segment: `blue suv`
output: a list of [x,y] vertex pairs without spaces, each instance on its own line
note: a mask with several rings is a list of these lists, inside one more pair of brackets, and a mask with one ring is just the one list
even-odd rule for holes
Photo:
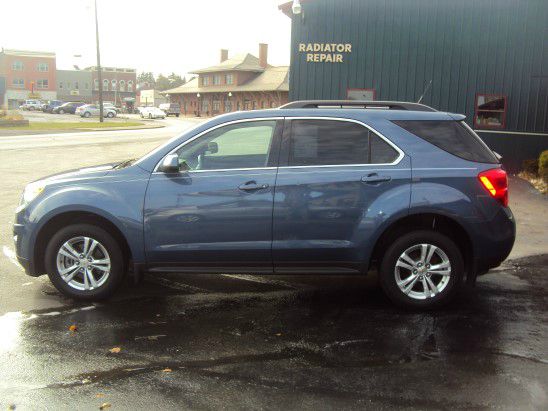
[[138,278],[144,272],[291,274],[364,274],[376,268],[382,289],[395,304],[411,307],[433,307],[449,301],[464,280],[473,284],[477,276],[498,265],[510,254],[515,238],[515,220],[508,206],[507,176],[497,157],[465,123],[462,115],[441,112],[417,103],[336,101],[298,101],[277,109],[239,112],[219,116],[170,141],[139,159],[73,171],[36,181],[25,187],[13,229],[18,259],[31,277],[46,273],[60,292],[78,299],[100,299],[111,295],[127,273]]

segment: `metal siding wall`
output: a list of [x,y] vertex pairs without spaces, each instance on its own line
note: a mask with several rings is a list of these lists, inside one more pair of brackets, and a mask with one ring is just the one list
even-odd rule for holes
[[[375,88],[377,99],[417,101],[431,78],[433,83],[422,101],[438,109],[466,114],[470,125],[473,119],[476,93],[504,94],[508,96],[507,131],[547,132],[548,96],[548,0],[314,0],[303,4],[303,14],[293,17],[290,88],[290,100],[320,98],[326,99],[345,98],[347,88]],[[307,63],[305,53],[298,53],[299,42],[308,43],[352,43],[352,53],[344,55],[344,64],[330,63]]]

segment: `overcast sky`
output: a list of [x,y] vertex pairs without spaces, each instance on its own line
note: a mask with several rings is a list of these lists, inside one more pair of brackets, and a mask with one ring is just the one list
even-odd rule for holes
[[[228,48],[230,57],[237,53],[250,52],[258,57],[258,42],[269,43],[268,62],[274,65],[288,65],[290,45],[290,19],[277,8],[285,0],[97,0],[98,6],[102,66],[134,67],[139,71],[152,71],[156,74],[174,72],[183,74],[191,70],[218,63],[220,48]],[[0,46],[4,48],[46,51],[57,53],[57,67],[63,69],[70,69],[75,63],[82,67],[95,65],[95,36],[93,0],[1,0],[0,33]],[[82,58],[74,58],[74,54],[81,54]]]

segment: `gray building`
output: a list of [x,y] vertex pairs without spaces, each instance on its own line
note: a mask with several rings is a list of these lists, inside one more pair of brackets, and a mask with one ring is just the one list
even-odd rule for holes
[[57,99],[64,101],[82,101],[90,103],[92,102],[92,75],[91,71],[85,70],[57,70],[56,76],[57,86]]
[[439,110],[465,114],[469,125],[474,128],[486,143],[503,156],[503,162],[511,172],[519,169],[523,160],[537,157],[541,150],[548,148],[548,1],[544,0],[327,0],[301,0],[302,7],[299,14],[292,13],[292,1],[279,6],[292,19],[290,83],[290,100],[318,99],[345,99],[419,101]]

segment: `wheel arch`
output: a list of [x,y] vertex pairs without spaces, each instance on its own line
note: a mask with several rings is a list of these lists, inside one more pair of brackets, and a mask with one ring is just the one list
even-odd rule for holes
[[427,229],[439,232],[447,236],[454,241],[461,251],[465,265],[465,275],[467,279],[475,279],[475,274],[474,263],[475,259],[471,236],[463,226],[455,218],[438,212],[422,212],[420,213],[410,214],[395,221],[385,228],[376,241],[370,258],[369,268],[377,266],[382,258],[384,250],[400,235],[416,230]]
[[115,223],[105,216],[93,212],[80,210],[78,211],[66,211],[55,215],[48,219],[40,228],[36,236],[33,255],[34,267],[34,271],[40,274],[45,273],[45,252],[49,239],[60,229],[72,224],[90,224],[104,229],[116,239],[122,250],[126,264],[132,259],[133,254],[130,246],[125,236],[120,228]]

